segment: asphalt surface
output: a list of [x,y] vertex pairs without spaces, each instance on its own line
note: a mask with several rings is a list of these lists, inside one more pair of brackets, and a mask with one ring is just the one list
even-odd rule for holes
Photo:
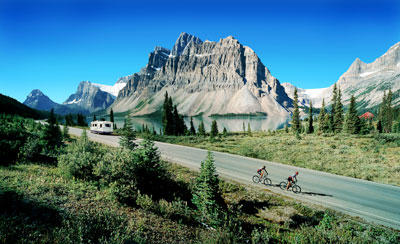
[[[217,171],[222,176],[246,184],[256,185],[252,180],[252,176],[256,174],[257,169],[265,165],[269,174],[268,176],[272,181],[272,186],[265,186],[258,184],[260,186],[266,187],[273,191],[296,199],[321,205],[341,211],[351,215],[361,217],[368,221],[394,228],[400,230],[400,187],[376,183],[302,168],[261,160],[230,154],[217,152],[213,152]],[[201,161],[206,158],[207,151],[200,149],[158,142],[156,144],[159,149],[163,158],[190,168],[199,170]],[[299,172],[298,178],[298,184],[301,188],[302,192],[298,194],[281,190],[278,185],[281,181],[285,181],[287,177],[297,171]],[[119,137],[115,136],[94,134],[88,131],[88,136],[92,140],[112,146],[119,147]],[[69,127],[69,133],[75,135],[80,135],[83,130]]]

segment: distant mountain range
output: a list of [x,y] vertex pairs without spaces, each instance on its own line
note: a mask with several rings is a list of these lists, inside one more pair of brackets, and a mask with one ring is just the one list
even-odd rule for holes
[[127,77],[122,77],[112,86],[93,83],[87,81],[83,81],[79,83],[77,91],[73,94],[69,96],[63,104],[59,104],[53,101],[41,91],[37,89],[33,90],[27,97],[24,104],[32,108],[40,110],[49,111],[53,108],[55,113],[63,115],[71,113],[78,113],[87,114],[108,108],[114,101],[119,92],[126,84]]
[[[359,108],[368,109],[375,107],[380,104],[385,90],[387,91],[391,89],[393,93],[393,106],[400,106],[400,42],[391,47],[387,52],[373,62],[371,63],[364,63],[358,58],[356,58],[347,71],[342,75],[336,83],[341,90],[343,103],[345,105],[349,104],[351,96],[354,95],[356,99]],[[309,101],[313,101],[313,106],[320,107],[324,98],[326,104],[330,104],[332,95],[333,85],[327,88],[315,89],[304,89],[298,88],[299,101],[308,107]],[[291,83],[284,83],[285,90],[291,98],[293,97],[294,87]]]
[[[171,50],[157,46],[149,55],[147,65],[138,72],[131,75],[122,77],[112,86],[84,81],[79,84],[76,93],[69,96],[63,104],[57,104],[39,90],[33,90],[28,96],[24,103],[29,107],[48,111],[53,107],[58,114],[79,113],[87,114],[98,111],[109,111],[112,107],[115,112],[127,112],[132,115],[158,114],[161,110],[165,92],[171,96],[181,113],[188,116],[203,115],[260,114],[284,116],[290,115],[292,109],[294,86],[289,83],[280,83],[262,63],[256,54],[250,47],[244,46],[231,36],[221,39],[217,42],[203,41],[198,37],[185,33],[181,33]],[[384,90],[392,89],[393,95],[394,106],[400,105],[400,42],[393,46],[383,55],[370,64],[365,63],[357,58],[349,68],[339,79],[336,83],[342,91],[342,101],[346,106],[349,102],[351,95],[355,96],[359,107],[368,109],[377,106],[381,102]],[[307,107],[312,100],[314,107],[320,107],[323,99],[329,106],[333,85],[327,88],[313,89],[306,89],[298,88],[299,100],[300,105]]]

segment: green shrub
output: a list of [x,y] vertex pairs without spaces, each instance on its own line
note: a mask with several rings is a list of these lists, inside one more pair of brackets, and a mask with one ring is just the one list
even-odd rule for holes
[[63,221],[63,227],[59,231],[58,236],[63,243],[125,243],[129,240],[135,239],[134,234],[130,231],[128,218],[123,215],[120,215],[110,210],[106,209],[96,210],[91,208],[80,212],[76,216],[71,216]]
[[61,154],[58,158],[58,166],[60,167],[62,174],[68,178],[76,177],[75,178],[86,180],[94,180],[95,178],[94,168],[99,161],[101,161],[103,153],[99,146],[96,146],[96,144],[88,140],[85,129],[78,141],[74,142],[67,147],[65,154]]

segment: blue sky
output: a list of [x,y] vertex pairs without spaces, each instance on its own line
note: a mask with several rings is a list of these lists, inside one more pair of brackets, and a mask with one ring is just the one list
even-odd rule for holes
[[243,44],[252,48],[271,72],[281,83],[290,82],[302,88],[317,88],[326,87],[336,82],[341,74],[345,72],[357,56],[365,62],[372,62],[400,40],[400,1],[392,0],[364,0],[346,1],[318,0],[230,1],[112,1],[38,0],[34,1],[0,0],[0,93],[13,97],[22,102],[32,89],[40,89],[54,101],[61,103],[71,94],[75,92],[79,82],[84,80],[111,85],[120,77],[137,72],[147,63],[148,55],[156,45],[171,48],[181,32],[187,32],[205,40],[216,41],[231,34]]

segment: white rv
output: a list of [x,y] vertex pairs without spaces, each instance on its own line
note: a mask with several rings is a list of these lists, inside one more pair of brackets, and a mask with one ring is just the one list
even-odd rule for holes
[[92,121],[91,123],[90,130],[92,133],[103,134],[111,134],[113,131],[113,122],[107,121]]

